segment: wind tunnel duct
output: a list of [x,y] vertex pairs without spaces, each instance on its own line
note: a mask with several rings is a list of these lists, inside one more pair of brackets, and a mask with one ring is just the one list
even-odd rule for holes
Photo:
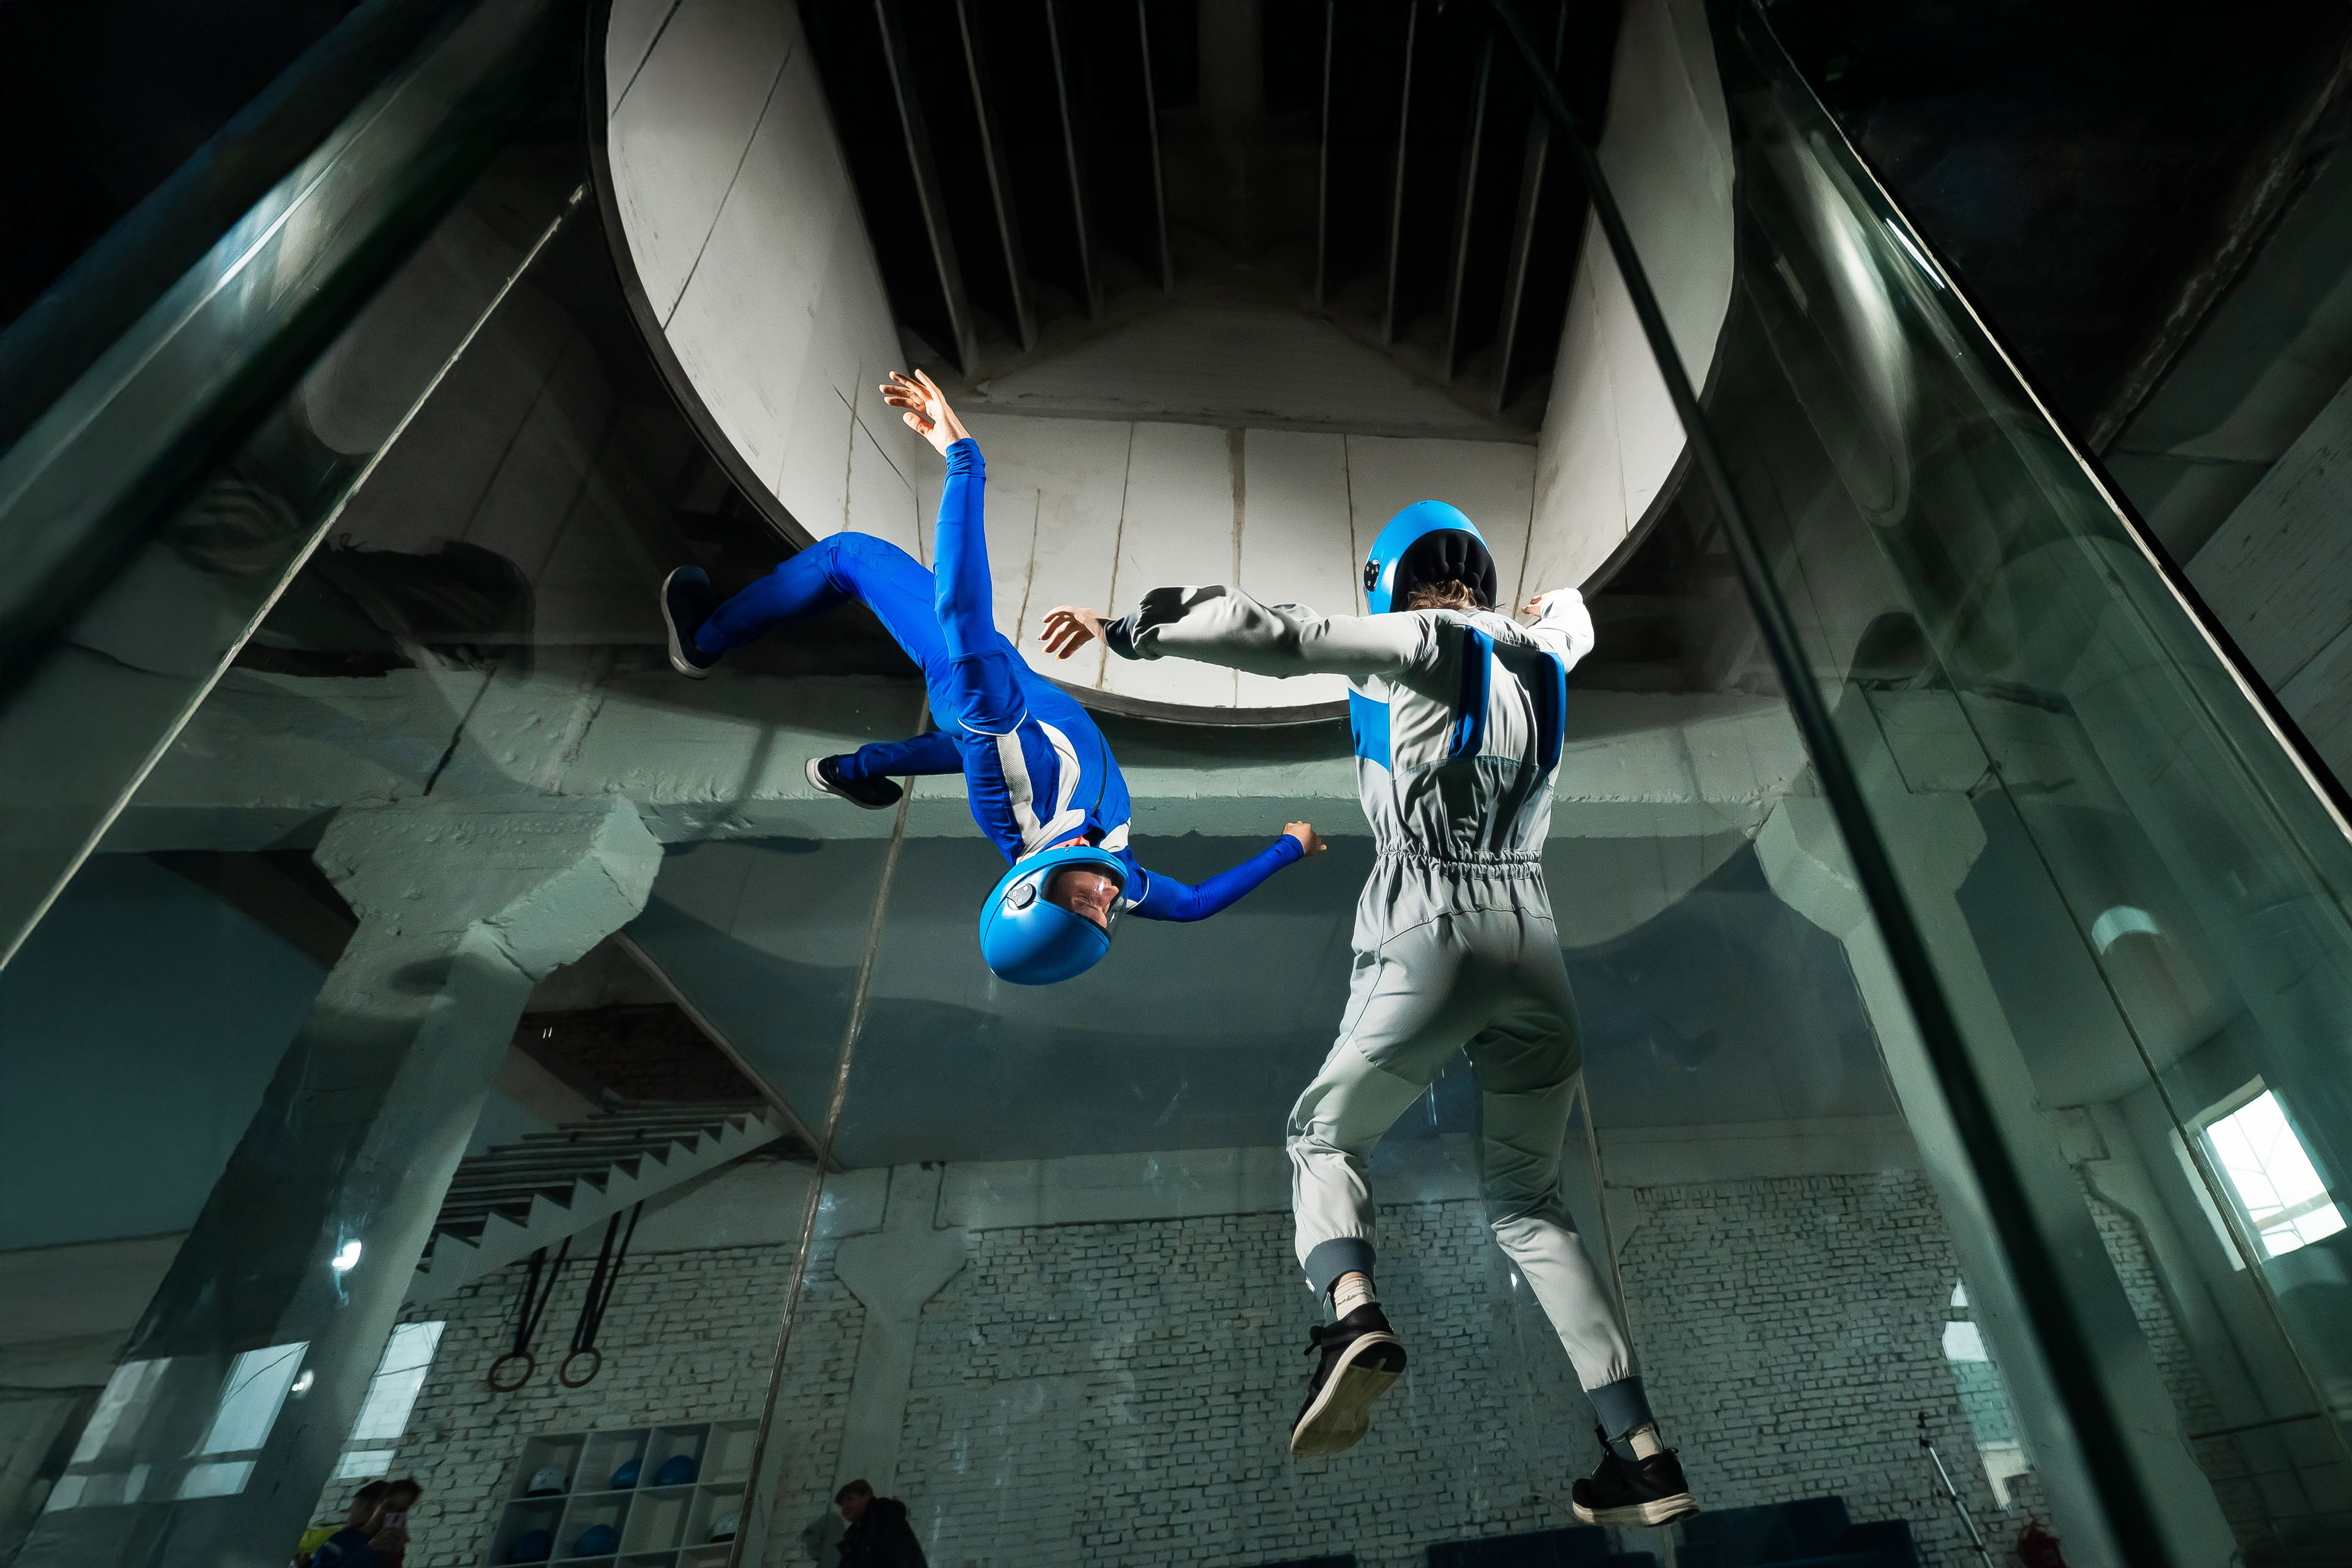
[[[1681,461],[1685,439],[1601,238],[1587,223],[1575,252],[1538,246],[1537,201],[1583,203],[1580,186],[1547,177],[1540,135],[1518,149],[1507,298],[1563,291],[1565,310],[1539,424],[1482,412],[1448,389],[1475,226],[1510,192],[1479,146],[1507,128],[1485,92],[1466,92],[1468,126],[1434,125],[1427,79],[1446,63],[1427,16],[1389,39],[1343,6],[1331,11],[1324,60],[1401,47],[1402,107],[1382,165],[1399,224],[1434,210],[1456,234],[1453,291],[1431,296],[1436,358],[1349,333],[1342,278],[1391,297],[1418,274],[1392,232],[1318,258],[1311,289],[1281,300],[1211,296],[1146,266],[1118,295],[1119,214],[1079,209],[1081,268],[1067,282],[1088,318],[1036,330],[1032,308],[1061,273],[1046,224],[1020,227],[1003,144],[1008,79],[983,36],[913,39],[895,5],[823,17],[828,34],[856,20],[898,76],[898,107],[880,133],[845,143],[856,110],[826,100],[838,39],[812,38],[802,8],[694,0],[615,0],[605,41],[604,184],[627,290],[656,355],[711,447],[793,545],[857,529],[925,555],[939,479],[936,462],[879,403],[881,372],[909,360],[945,378],[989,458],[998,625],[1035,664],[1096,707],[1214,722],[1290,721],[1335,715],[1345,690],[1336,677],[1278,681],[1191,665],[1082,658],[1047,668],[1034,633],[1043,610],[1066,602],[1123,605],[1161,582],[1234,581],[1260,599],[1360,612],[1359,564],[1374,533],[1400,507],[1434,496],[1464,507],[1489,536],[1512,602],[1564,582],[1596,588],[1632,551]],[[1633,0],[1618,30],[1602,159],[1622,184],[1635,233],[1675,261],[1656,280],[1694,379],[1706,383],[1729,299],[1732,262],[1729,135],[1705,16],[1696,0]],[[982,245],[942,200],[944,142],[961,125],[988,143],[987,183],[1006,180]],[[882,165],[906,203],[920,206],[928,253],[885,266],[877,254],[875,205]],[[1158,111],[1171,138],[1199,121],[1203,143],[1239,136],[1222,74],[1205,70],[1199,107]],[[1111,22],[1053,8],[1051,46],[1072,84],[1066,114],[1085,112],[1079,54]],[[1154,185],[1159,235],[1168,233],[1162,139],[1139,127],[1131,179]],[[985,347],[970,321],[989,267],[1014,337]],[[942,322],[908,320],[900,271],[915,265],[947,303]],[[1336,99],[1324,100],[1322,206],[1345,195],[1329,167],[1365,153],[1330,140]],[[1202,53],[1232,55],[1234,17],[1203,10]],[[1463,151],[1433,194],[1419,136]],[[923,48],[959,49],[968,70],[923,69]],[[1507,360],[1461,364],[1464,380],[1515,374]],[[1120,35],[1151,81],[1149,28]],[[1517,374],[1539,377],[1545,355],[1526,353]]]

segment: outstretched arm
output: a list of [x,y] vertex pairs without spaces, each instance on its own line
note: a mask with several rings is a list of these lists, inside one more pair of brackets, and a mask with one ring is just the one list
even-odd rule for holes
[[1595,647],[1597,639],[1592,619],[1579,590],[1571,586],[1538,595],[1522,608],[1524,613],[1533,617],[1528,630],[1570,670]]
[[1297,605],[1265,605],[1231,586],[1178,587],[1152,588],[1133,615],[1114,620],[1076,606],[1059,606],[1045,617],[1045,649],[1065,658],[1097,636],[1115,653],[1129,658],[1185,658],[1273,678],[1330,672],[1355,679],[1398,675],[1435,662],[1440,651],[1432,617],[1412,616],[1325,616]]
[[958,724],[981,732],[1002,735],[1019,726],[1026,707],[1009,654],[996,633],[984,522],[985,468],[979,449],[930,377],[919,370],[911,375],[895,372],[882,388],[886,403],[901,410],[903,421],[944,456],[948,468],[934,534],[934,608],[950,657]]
[[1147,884],[1141,898],[1130,908],[1140,918],[1175,921],[1198,921],[1218,913],[1259,886],[1280,868],[1306,857],[1323,852],[1326,846],[1308,823],[1294,821],[1272,845],[1243,863],[1192,887],[1159,872],[1145,871]]
[[935,607],[952,658],[993,647],[992,595],[984,528],[984,467],[976,446],[929,375],[917,369],[911,375],[895,371],[881,389],[887,404],[900,410],[903,420],[946,458],[948,471],[934,537]]

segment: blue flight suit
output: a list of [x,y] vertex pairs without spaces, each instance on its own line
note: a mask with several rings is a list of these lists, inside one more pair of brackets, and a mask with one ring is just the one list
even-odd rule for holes
[[698,650],[715,655],[751,642],[776,624],[822,613],[854,599],[869,607],[923,672],[937,730],[906,741],[868,744],[836,764],[847,780],[962,773],[974,821],[1011,861],[1080,838],[1115,855],[1129,869],[1124,903],[1143,918],[1188,921],[1216,914],[1304,853],[1286,833],[1254,858],[1195,887],[1139,867],[1129,845],[1130,805],[1125,781],[1104,736],[1076,700],[1032,668],[996,626],[983,521],[984,465],[976,442],[967,437],[950,446],[930,572],[897,545],[867,534],[845,531],[823,540],[718,607],[695,633]]

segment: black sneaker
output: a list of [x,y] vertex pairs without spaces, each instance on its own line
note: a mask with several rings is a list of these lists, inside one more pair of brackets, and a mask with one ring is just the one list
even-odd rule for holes
[[870,810],[887,809],[896,805],[904,794],[900,785],[888,778],[873,778],[861,781],[847,780],[839,771],[837,755],[810,758],[803,768],[806,778],[815,788]]
[[663,583],[662,610],[668,635],[669,661],[679,673],[693,679],[705,679],[719,656],[703,653],[695,646],[694,636],[717,604],[707,574],[701,568],[688,565],[676,568]]
[[1309,1382],[1307,1397],[1293,1426],[1289,1448],[1294,1457],[1335,1454],[1354,1447],[1370,1431],[1369,1407],[1403,1373],[1407,1353],[1377,1304],[1365,1304],[1333,1324],[1313,1328],[1308,1353],[1319,1353],[1320,1361]]
[[1574,1481],[1571,1492],[1572,1511],[1582,1523],[1612,1526],[1659,1525],[1701,1510],[1690,1495],[1675,1450],[1667,1449],[1645,1458],[1630,1460],[1622,1458],[1609,1442],[1604,1432],[1596,1426],[1605,1455],[1591,1479]]

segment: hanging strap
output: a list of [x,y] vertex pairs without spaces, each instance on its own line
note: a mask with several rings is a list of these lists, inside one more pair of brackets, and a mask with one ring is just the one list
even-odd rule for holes
[[610,1221],[572,1338],[572,1349],[574,1353],[595,1349],[595,1339],[614,1290],[643,1205],[641,1201],[631,1209],[625,1232],[622,1215],[614,1214]]
[[1557,767],[1562,749],[1566,706],[1566,667],[1559,658],[1547,650],[1507,644],[1496,645],[1493,656],[1518,680],[1528,696],[1535,729],[1535,760],[1538,773],[1547,775]]
[[[617,1283],[643,1205],[641,1200],[628,1213],[626,1229],[623,1229],[623,1216],[616,1213],[610,1219],[572,1338],[570,1352],[559,1372],[559,1381],[571,1387],[583,1386],[601,1371],[602,1356],[594,1342]],[[574,1364],[583,1356],[590,1361],[586,1371],[574,1378]]]
[[1566,705],[1566,666],[1558,656],[1544,650],[1528,661],[1528,668],[1519,673],[1533,707],[1538,734],[1538,764],[1540,771],[1548,774],[1558,766],[1562,749]]
[[540,1325],[554,1292],[555,1283],[568,1259],[569,1238],[561,1245],[551,1268],[548,1267],[547,1250],[542,1247],[533,1252],[517,1304],[516,1327],[511,1354],[529,1356]]
[[[486,1383],[494,1392],[511,1393],[522,1387],[535,1370],[535,1357],[530,1348],[568,1257],[569,1238],[560,1247],[551,1268],[544,1247],[532,1252],[516,1304],[514,1337],[511,1349],[493,1362],[486,1375]],[[501,1381],[501,1370],[517,1362],[521,1363],[520,1374],[511,1382]]]
[[1479,754],[1485,744],[1495,643],[1490,635],[1466,624],[1461,629],[1461,683],[1454,707],[1455,717],[1448,751],[1448,760]]

